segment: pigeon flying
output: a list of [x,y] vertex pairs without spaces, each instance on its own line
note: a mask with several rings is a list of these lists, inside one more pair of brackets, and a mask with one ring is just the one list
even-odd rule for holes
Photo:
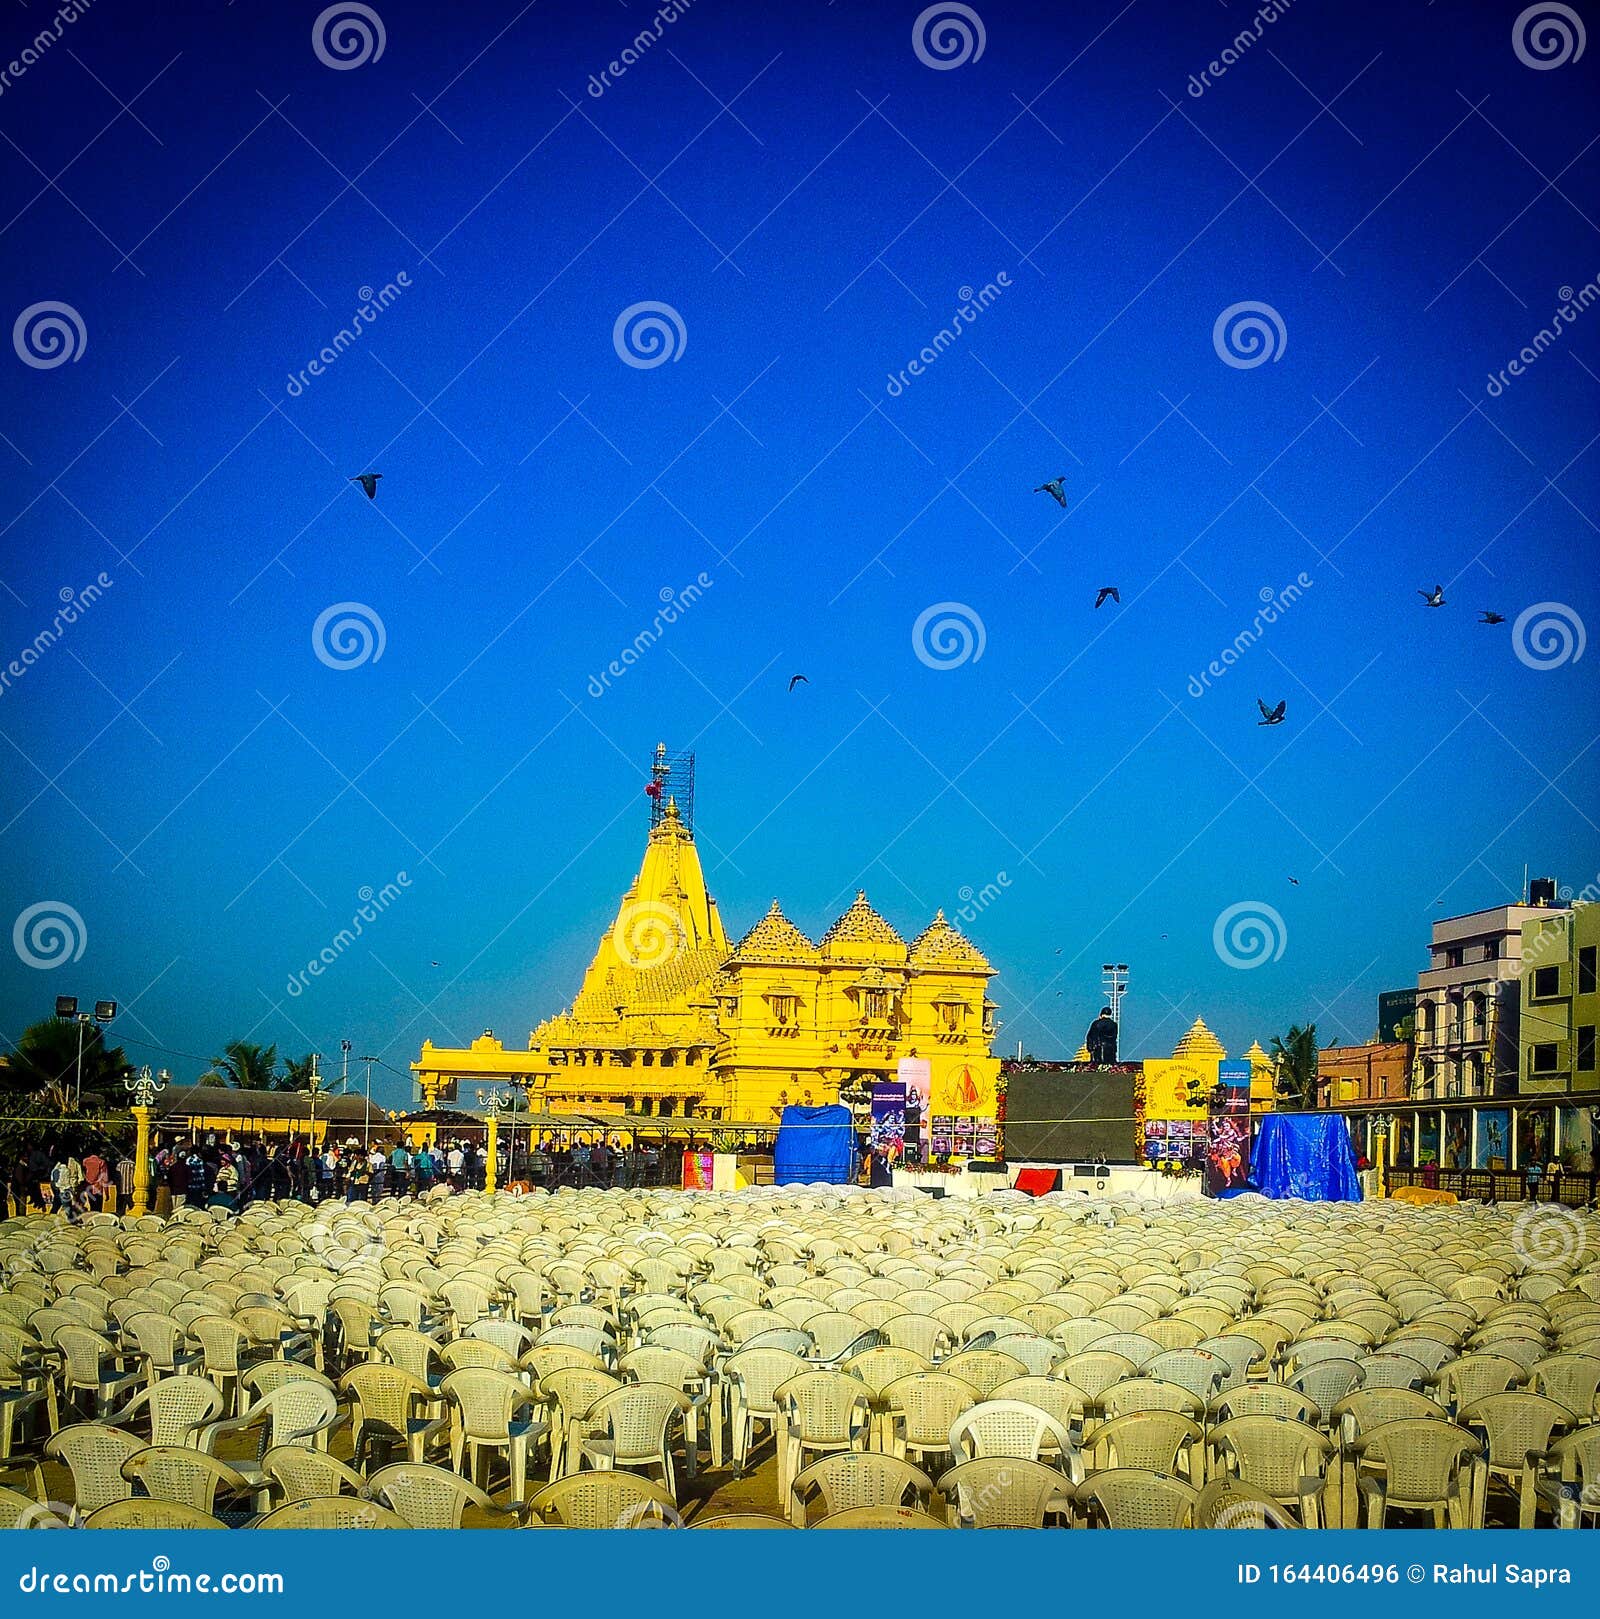
[[364,473],[348,479],[361,485],[369,499],[375,499],[376,485],[383,475],[379,473]]
[[1300,880],[1294,876],[1290,876],[1288,880],[1292,886],[1300,886]]
[[788,691],[792,692],[797,684],[802,683],[810,684],[808,678],[803,674],[796,674],[791,676],[788,686]]
[[1094,606],[1097,611],[1108,599],[1120,605],[1120,595],[1117,587],[1101,587],[1098,591]]
[[1426,607],[1435,608],[1445,605],[1444,589],[1442,585],[1436,585],[1431,593],[1421,590],[1417,591],[1424,599]]
[[1065,508],[1068,504],[1064,489],[1064,476],[1047,481],[1033,491],[1046,493],[1052,496],[1061,507]]
[[1273,726],[1284,722],[1286,711],[1286,700],[1279,702],[1275,708],[1269,709],[1265,703],[1258,697],[1258,708],[1263,716],[1258,725]]
[[1479,623],[1486,625],[1497,625],[1505,622],[1504,615],[1488,610],[1483,610]]

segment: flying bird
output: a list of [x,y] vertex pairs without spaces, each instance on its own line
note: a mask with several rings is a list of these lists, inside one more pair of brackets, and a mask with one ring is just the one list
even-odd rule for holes
[[1068,503],[1064,489],[1065,477],[1059,477],[1047,481],[1033,491],[1046,493],[1052,496],[1061,507],[1065,508]]
[[1263,717],[1257,725],[1270,726],[1277,725],[1284,722],[1286,711],[1286,700],[1280,701],[1275,708],[1269,709],[1265,703],[1258,696],[1258,708]]
[[1094,606],[1097,611],[1108,599],[1120,605],[1120,596],[1118,588],[1113,586],[1099,587]]
[[430,962],[431,967],[437,968],[441,965],[439,961],[435,960]]
[[1289,876],[1288,880],[1291,885],[1296,886],[1300,886],[1300,881],[1297,877]]
[[808,678],[803,674],[795,674],[790,677],[788,685],[788,691],[792,692],[798,683],[804,683],[809,684]]
[[370,472],[354,476],[348,480],[360,484],[369,499],[375,499],[376,485],[383,475],[380,473]]
[[1430,608],[1436,608],[1445,605],[1444,587],[1440,584],[1436,584],[1432,593],[1420,589],[1417,593],[1424,598],[1425,605]]
[[1505,622],[1505,616],[1490,610],[1483,610],[1479,622],[1484,625],[1497,625]]

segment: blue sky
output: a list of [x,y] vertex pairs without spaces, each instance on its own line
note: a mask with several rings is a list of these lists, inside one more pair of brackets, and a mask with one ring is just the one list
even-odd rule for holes
[[[567,1000],[639,857],[653,743],[698,752],[701,849],[731,931],[743,932],[775,894],[814,936],[861,886],[905,932],[994,884],[971,931],[998,967],[1003,1047],[1069,1055],[1099,1003],[1099,963],[1130,962],[1129,1044],[1158,1055],[1201,1013],[1234,1049],[1313,1015],[1326,1035],[1369,1036],[1378,990],[1413,980],[1432,917],[1514,898],[1526,865],[1580,888],[1596,876],[1596,652],[1539,669],[1515,655],[1515,621],[1540,602],[1594,625],[1600,312],[1583,313],[1516,378],[1486,386],[1597,272],[1595,56],[1530,68],[1513,47],[1518,5],[1296,3],[1269,22],[1234,4],[979,5],[983,52],[935,69],[913,47],[916,4],[694,5],[664,24],[647,4],[379,5],[383,52],[335,70],[312,47],[319,6],[96,5],[59,26],[36,4],[6,10],[0,110],[4,324],[47,301],[77,314],[66,364],[0,363],[0,652],[15,658],[102,571],[113,582],[0,695],[0,921],[70,906],[68,962],[0,953],[0,1032],[11,1039],[61,992],[119,997],[127,1051],[188,1078],[228,1036],[379,1055],[386,1101],[420,1042],[524,1032]],[[943,669],[918,658],[912,626],[939,602],[982,624],[982,655]],[[313,626],[341,602],[382,626],[382,654],[345,669],[316,656]],[[676,359],[641,368],[613,347],[617,316],[643,301],[674,311]],[[1273,360],[1230,365],[1213,344],[1217,317],[1240,302],[1271,308]],[[1269,906],[1270,961],[1241,971],[1214,944],[1216,920],[1236,905]],[[701,597],[597,699],[588,683],[702,572]],[[403,891],[302,995],[287,984],[399,872]],[[1188,684],[1302,573],[1312,583],[1199,698]],[[323,374],[289,387],[376,289],[397,290]],[[895,376],[987,285],[990,302],[897,391]],[[638,33],[660,31],[619,78],[598,80]],[[1256,696],[1289,700],[1285,725],[1257,727]],[[1034,486],[1064,474],[1067,511]],[[381,470],[375,503],[345,479]]]

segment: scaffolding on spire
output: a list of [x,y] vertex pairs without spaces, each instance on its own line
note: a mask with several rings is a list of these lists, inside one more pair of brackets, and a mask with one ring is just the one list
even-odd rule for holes
[[694,796],[695,756],[692,751],[673,755],[669,754],[665,742],[657,742],[651,768],[651,779],[645,790],[650,802],[650,823],[653,828],[661,822],[670,802],[675,805],[679,818],[685,829],[692,834],[694,823]]

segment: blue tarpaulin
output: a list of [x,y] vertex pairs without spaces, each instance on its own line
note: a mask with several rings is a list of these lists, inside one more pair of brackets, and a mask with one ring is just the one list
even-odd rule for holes
[[1267,1197],[1330,1201],[1360,1201],[1362,1196],[1348,1128],[1342,1116],[1265,1114],[1258,1120],[1251,1155],[1251,1181]]
[[782,1112],[774,1150],[774,1180],[778,1184],[824,1182],[832,1184],[848,1184],[856,1180],[857,1168],[855,1137],[850,1109],[842,1105],[813,1106],[789,1105]]

